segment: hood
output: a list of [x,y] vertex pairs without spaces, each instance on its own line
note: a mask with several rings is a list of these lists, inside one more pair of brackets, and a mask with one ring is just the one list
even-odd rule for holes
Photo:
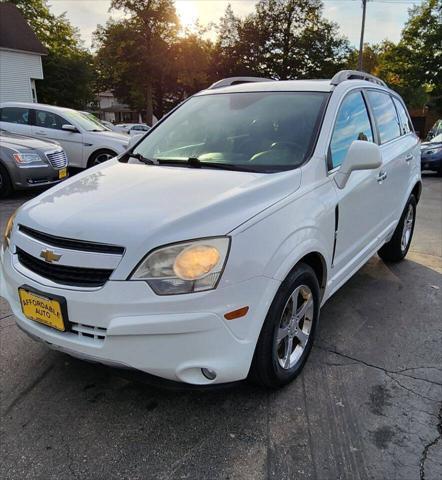
[[221,170],[119,163],[117,159],[84,172],[47,191],[26,204],[20,210],[17,217],[18,222],[40,231],[62,237],[113,244],[130,248],[139,248],[143,251],[165,244],[194,238],[225,235],[247,220],[298,189],[300,185],[301,171],[297,170],[272,174],[262,174]]
[[125,134],[126,133],[121,133],[114,131],[103,131],[101,132],[88,132],[86,133],[91,134],[99,136],[104,140],[115,140],[122,144],[127,145],[130,139],[129,135]]
[[0,132],[0,144],[1,146],[17,150],[22,150],[37,149],[44,151],[52,150],[56,147],[61,146],[56,142],[46,140],[42,140],[35,138],[22,135],[15,134],[7,132]]

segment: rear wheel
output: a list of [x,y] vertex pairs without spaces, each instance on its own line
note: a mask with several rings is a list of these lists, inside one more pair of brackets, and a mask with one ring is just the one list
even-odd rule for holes
[[378,252],[379,256],[385,261],[394,262],[399,262],[407,255],[411,242],[414,230],[416,214],[416,199],[414,195],[411,195],[407,203],[391,240],[384,245]]
[[8,172],[4,166],[0,164],[0,198],[4,198],[9,195],[12,191],[12,183]]
[[301,263],[291,272],[278,291],[273,301],[266,318],[257,344],[249,377],[253,381],[267,387],[274,388],[280,387],[290,382],[300,373],[311,350],[319,317],[320,298],[318,281],[314,272],[310,266]]
[[98,165],[118,155],[114,152],[110,150],[103,149],[93,153],[89,159],[88,164],[88,168]]

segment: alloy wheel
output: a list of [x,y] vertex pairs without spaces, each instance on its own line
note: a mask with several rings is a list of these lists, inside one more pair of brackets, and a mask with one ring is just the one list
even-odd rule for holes
[[413,205],[410,204],[408,207],[407,213],[405,217],[404,222],[401,240],[401,250],[404,252],[408,247],[411,237],[413,229],[414,221],[414,217],[415,215]]
[[307,346],[312,329],[314,314],[314,301],[311,289],[306,285],[299,285],[292,293],[287,301],[282,313],[275,337],[275,349],[278,362],[281,368],[288,370],[294,367],[299,361]]
[[104,152],[97,155],[93,163],[93,165],[98,165],[114,157],[115,155],[108,153],[107,153]]

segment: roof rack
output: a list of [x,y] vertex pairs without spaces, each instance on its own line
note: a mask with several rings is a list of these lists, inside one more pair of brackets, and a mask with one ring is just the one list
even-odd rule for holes
[[274,80],[260,77],[229,77],[216,82],[211,85],[208,89],[209,90],[236,85],[247,83],[268,82]]
[[372,75],[365,72],[352,70],[343,70],[334,75],[331,81],[331,85],[338,85],[342,82],[348,80],[363,80],[378,84],[382,86],[387,87],[386,83],[380,79]]

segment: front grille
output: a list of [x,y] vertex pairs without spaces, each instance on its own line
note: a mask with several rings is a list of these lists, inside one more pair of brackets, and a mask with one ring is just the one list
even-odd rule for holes
[[113,271],[108,269],[103,269],[76,267],[50,264],[38,259],[16,247],[17,254],[19,262],[25,267],[31,271],[58,284],[82,287],[100,287],[106,283]]
[[40,232],[20,224],[18,229],[30,237],[43,242],[49,245],[61,248],[76,250],[87,252],[118,254],[122,255],[125,250],[123,247],[105,244],[90,242],[59,237]]
[[103,341],[106,337],[107,328],[96,327],[78,323],[72,323],[71,329],[73,333],[76,333],[80,337],[86,337],[91,338],[95,340],[99,340]]
[[60,169],[66,167],[68,162],[67,161],[67,157],[64,151],[65,150],[61,150],[56,152],[48,153],[46,155],[52,167],[56,169]]

